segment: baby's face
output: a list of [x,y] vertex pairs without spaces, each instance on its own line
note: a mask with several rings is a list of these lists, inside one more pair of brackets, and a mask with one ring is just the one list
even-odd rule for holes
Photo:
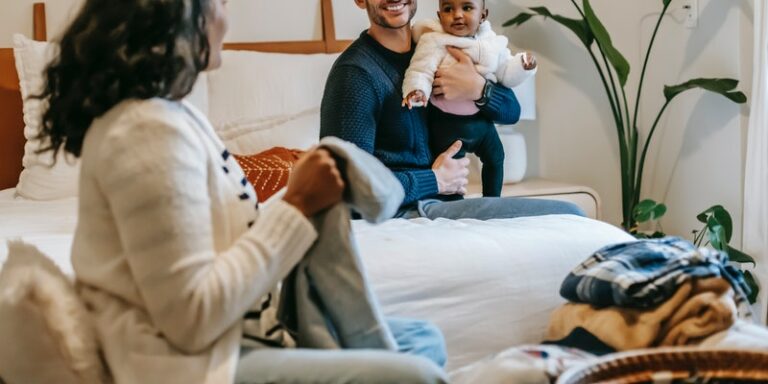
[[441,24],[445,32],[457,36],[466,37],[475,35],[480,24],[486,16],[487,12],[484,8],[484,0],[441,0],[438,15]]

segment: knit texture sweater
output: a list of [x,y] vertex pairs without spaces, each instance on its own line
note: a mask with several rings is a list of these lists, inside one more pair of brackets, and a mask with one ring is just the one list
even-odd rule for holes
[[297,209],[282,201],[258,205],[254,191],[203,115],[189,104],[161,99],[123,101],[93,123],[86,134],[82,154],[78,222],[72,247],[72,260],[82,297],[92,311],[102,349],[116,383],[233,383],[241,338],[243,313],[267,296],[300,260],[318,236],[311,224]]
[[[336,61],[329,74],[321,106],[321,123],[320,136],[336,136],[354,143],[364,150],[374,155],[392,171],[404,187],[405,192],[404,207],[424,198],[439,197],[437,181],[431,167],[435,157],[430,150],[425,108],[408,109],[401,106],[402,98],[401,92],[404,75],[415,50],[404,53],[397,53],[386,48],[364,31]],[[493,84],[489,102],[480,108],[480,112],[490,120],[502,124],[514,124],[520,117],[520,106],[512,90]]]

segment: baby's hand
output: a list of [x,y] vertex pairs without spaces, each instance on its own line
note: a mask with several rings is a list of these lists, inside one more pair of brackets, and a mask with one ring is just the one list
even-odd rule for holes
[[414,90],[405,97],[402,102],[402,106],[406,106],[410,109],[417,107],[426,106],[427,100],[425,94],[420,90]]
[[535,56],[529,52],[524,52],[521,58],[522,59],[523,67],[526,70],[532,70],[536,68],[537,66],[537,62]]

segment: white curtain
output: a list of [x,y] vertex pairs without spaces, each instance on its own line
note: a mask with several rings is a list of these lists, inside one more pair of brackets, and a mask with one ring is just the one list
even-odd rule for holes
[[743,223],[743,250],[757,259],[755,273],[760,285],[759,308],[758,318],[765,323],[768,309],[768,4],[763,0],[755,0],[754,13],[754,57],[750,120],[748,130],[745,175]]

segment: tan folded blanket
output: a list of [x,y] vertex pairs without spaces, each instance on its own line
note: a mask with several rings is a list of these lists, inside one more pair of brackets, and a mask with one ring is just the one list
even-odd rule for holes
[[685,345],[728,328],[734,323],[736,316],[736,308],[733,291],[727,281],[720,277],[685,282],[669,300],[654,308],[645,310],[614,307],[598,309],[588,304],[567,303],[554,311],[551,317],[546,337],[547,340],[559,340],[565,337],[578,327],[584,328],[606,344],[618,350],[625,350],[658,346]]

